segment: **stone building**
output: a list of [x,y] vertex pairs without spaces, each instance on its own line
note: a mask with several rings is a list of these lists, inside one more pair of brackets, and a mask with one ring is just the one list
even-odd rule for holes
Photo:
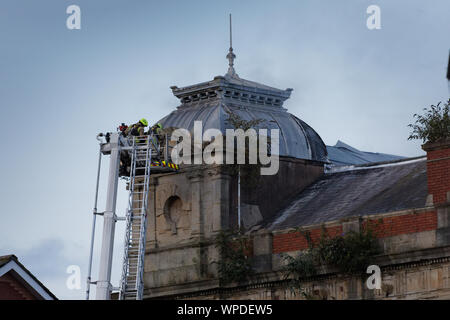
[[264,128],[280,130],[280,161],[278,174],[270,176],[261,176],[258,186],[240,188],[241,224],[250,244],[249,257],[255,272],[246,282],[225,284],[220,282],[218,271],[219,252],[214,240],[221,231],[238,229],[238,185],[236,176],[230,174],[223,165],[184,165],[178,172],[153,174],[151,181],[145,265],[145,298],[256,299],[300,299],[299,294],[295,296],[283,274],[283,254],[296,255],[309,245],[298,229],[308,230],[313,238],[317,238],[324,227],[330,235],[339,235],[350,230],[359,231],[368,221],[379,220],[377,236],[382,252],[374,258],[382,273],[382,289],[371,290],[366,287],[364,279],[347,275],[328,269],[308,280],[306,286],[313,297],[332,299],[445,299],[450,297],[450,141],[423,145],[428,157],[408,159],[386,155],[363,153],[339,142],[335,147],[326,147],[317,132],[302,120],[287,112],[283,104],[290,96],[292,89],[281,90],[240,78],[233,69],[234,55],[230,47],[230,66],[226,76],[216,76],[213,80],[181,88],[172,87],[173,94],[181,100],[178,108],[160,121],[166,127],[175,127],[193,130],[194,121],[202,121],[204,130],[215,127],[223,132],[230,127],[226,120],[230,111],[245,120],[264,119]]

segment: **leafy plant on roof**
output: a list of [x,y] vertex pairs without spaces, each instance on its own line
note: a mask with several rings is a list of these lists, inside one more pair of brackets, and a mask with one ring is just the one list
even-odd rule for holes
[[[237,164],[236,154],[235,157],[235,164],[228,165],[229,173],[233,175],[237,175],[240,170],[241,178],[241,182],[243,186],[251,188],[256,186],[259,182],[261,165],[259,161],[255,164],[248,163],[250,153],[249,148],[249,139],[247,136],[245,139],[245,154],[246,164]],[[236,130],[241,129],[245,132],[250,129],[255,129],[261,124],[267,120],[261,119],[257,119],[247,120],[243,119],[237,114],[230,111],[226,111],[228,115],[228,119],[224,120]],[[259,155],[259,136],[257,136],[257,149],[256,151]],[[267,138],[268,150],[270,150],[270,140],[271,139]]]
[[219,250],[220,258],[218,264],[219,277],[221,284],[227,284],[235,282],[240,283],[247,280],[253,273],[251,262],[249,255],[250,250],[248,237],[245,237],[237,233],[226,231],[222,231],[215,237],[215,245]]
[[442,107],[440,102],[436,105],[432,105],[428,108],[424,108],[424,115],[414,114],[413,116],[416,120],[414,124],[409,124],[408,127],[412,128],[412,132],[408,138],[408,140],[420,139],[424,142],[438,142],[450,138],[450,119],[449,112],[450,98]]
[[349,275],[359,275],[363,274],[373,258],[380,250],[373,229],[374,225],[367,225],[359,232],[351,231],[345,234],[333,237],[329,236],[326,229],[322,228],[320,239],[316,242],[312,241],[309,231],[300,231],[308,243],[308,249],[300,253],[295,257],[284,254],[283,257],[286,263],[284,269],[285,279],[289,279],[294,292],[298,292],[306,298],[310,299],[311,295],[307,293],[303,287],[304,282],[319,274],[321,270],[324,266],[335,268],[338,272]]

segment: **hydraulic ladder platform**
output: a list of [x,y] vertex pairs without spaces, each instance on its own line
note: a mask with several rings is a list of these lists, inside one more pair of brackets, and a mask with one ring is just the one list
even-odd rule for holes
[[[94,208],[87,282],[86,299],[89,299],[90,285],[94,283],[97,287],[95,299],[106,300],[111,299],[111,293],[114,289],[119,291],[118,298],[122,300],[134,299],[139,300],[143,299],[144,279],[144,265],[147,219],[148,200],[151,169],[160,172],[175,171],[180,168],[168,161],[168,150],[167,135],[165,139],[166,143],[164,148],[165,152],[164,160],[161,160],[161,151],[158,139],[152,135],[124,137],[121,133],[108,133],[107,135],[100,134],[96,137],[100,142],[100,148],[98,164],[97,183]],[[111,282],[112,258],[114,239],[115,221],[126,221],[125,239],[121,281],[119,287],[112,287]],[[128,153],[126,158],[131,159],[128,173],[122,177],[128,180],[129,185],[128,206],[125,217],[119,217],[115,214],[119,173],[119,164],[124,152]],[[91,281],[91,277],[96,217],[98,215],[103,215],[104,221],[101,252],[99,266],[99,276],[97,281]],[[106,204],[105,211],[101,213],[97,212],[97,205],[102,155],[110,155],[110,163]],[[102,139],[107,138],[105,143]],[[157,160],[152,162],[152,158]]]

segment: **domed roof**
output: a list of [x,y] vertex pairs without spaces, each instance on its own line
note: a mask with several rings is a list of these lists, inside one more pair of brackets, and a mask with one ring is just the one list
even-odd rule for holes
[[293,89],[281,90],[240,78],[234,73],[229,72],[224,76],[217,76],[211,81],[181,88],[175,86],[171,87],[174,95],[180,99],[181,105],[174,111],[159,121],[166,127],[184,128],[193,131],[194,121],[202,121],[203,131],[212,128],[219,129],[225,134],[225,130],[232,127],[227,121],[230,111],[245,120],[251,120],[260,119],[265,120],[260,124],[259,129],[264,128],[270,133],[270,129],[280,129],[279,139],[280,143],[279,154],[283,156],[326,162],[328,157],[326,147],[319,135],[308,125],[300,119],[289,113],[282,106],[284,101],[288,99]]

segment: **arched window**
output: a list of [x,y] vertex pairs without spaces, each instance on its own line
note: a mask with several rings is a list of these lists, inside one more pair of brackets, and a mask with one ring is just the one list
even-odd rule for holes
[[164,214],[166,221],[169,225],[173,234],[177,234],[177,228],[185,227],[186,222],[185,215],[186,215],[182,207],[182,200],[177,196],[170,196],[166,201],[164,208]]

